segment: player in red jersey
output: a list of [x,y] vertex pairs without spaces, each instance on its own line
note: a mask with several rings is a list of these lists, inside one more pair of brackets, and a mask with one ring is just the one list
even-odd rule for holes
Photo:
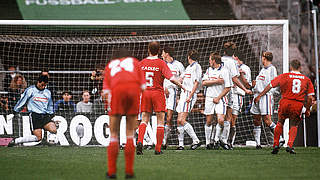
[[111,131],[110,143],[107,149],[108,167],[107,178],[116,178],[116,163],[119,150],[119,143],[118,136],[120,128],[120,123],[122,115],[126,115],[126,132],[127,140],[125,150],[125,156],[126,166],[125,168],[126,178],[134,178],[133,167],[135,151],[134,140],[134,130],[137,117],[139,111],[139,107],[141,91],[145,89],[145,80],[144,75],[140,68],[138,60],[130,56],[129,52],[126,49],[122,48],[117,52],[116,50],[112,61],[106,66],[103,84],[103,90],[104,94],[111,98],[111,102],[107,102],[111,109],[109,113],[110,117],[110,133]]
[[142,93],[141,103],[142,121],[139,127],[139,131],[136,152],[138,156],[143,154],[142,150],[143,146],[143,139],[146,129],[148,123],[152,112],[155,111],[157,119],[157,143],[155,149],[155,154],[157,155],[162,154],[161,147],[164,135],[164,122],[165,110],[166,106],[163,85],[164,78],[168,79],[179,87],[184,89],[179,81],[177,77],[173,76],[172,72],[167,65],[166,62],[158,58],[160,47],[159,42],[151,42],[148,46],[148,50],[149,56],[141,61],[140,64],[141,68],[144,73],[146,81],[146,90]]
[[308,117],[310,114],[310,109],[314,93],[314,88],[312,83],[310,79],[304,75],[300,73],[301,67],[300,61],[296,60],[292,60],[290,63],[290,68],[291,72],[282,74],[273,79],[271,82],[254,100],[255,103],[258,103],[260,98],[264,95],[271,89],[279,86],[281,91],[282,97],[279,104],[278,121],[274,133],[274,141],[272,154],[277,154],[280,148],[279,145],[279,140],[280,136],[283,132],[283,125],[286,118],[289,118],[290,122],[289,138],[288,142],[288,146],[285,150],[291,154],[295,154],[294,148],[292,147],[297,133],[297,128],[302,118],[301,116],[303,112]]

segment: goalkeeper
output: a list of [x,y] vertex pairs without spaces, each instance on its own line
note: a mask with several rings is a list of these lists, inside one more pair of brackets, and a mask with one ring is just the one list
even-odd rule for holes
[[32,131],[32,135],[28,136],[21,137],[13,139],[8,145],[8,148],[18,144],[29,142],[34,142],[42,140],[42,129],[46,130],[53,134],[57,134],[56,124],[52,121],[53,113],[53,103],[50,90],[46,89],[48,82],[48,76],[40,75],[37,81],[36,85],[33,85],[27,88],[22,95],[21,99],[17,103],[14,108],[14,119],[20,116],[18,114],[24,106],[27,103],[27,108],[30,114],[29,117]]

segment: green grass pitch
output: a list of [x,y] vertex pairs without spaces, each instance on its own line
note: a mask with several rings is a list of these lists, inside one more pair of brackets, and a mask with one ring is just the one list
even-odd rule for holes
[[[166,150],[163,155],[158,156],[154,155],[154,150],[144,150],[144,155],[135,157],[135,169],[136,179],[164,180],[215,179],[213,180],[226,179],[240,179],[247,180],[252,179],[281,180],[286,179],[291,180],[320,179],[320,148],[296,148],[297,154],[293,155],[286,152],[283,147],[277,155],[271,155],[271,148],[267,147],[257,151],[255,148],[236,148],[231,151],[198,149],[194,151],[190,150],[179,151],[173,150]],[[102,147],[53,147],[40,146],[36,147],[16,147],[10,148],[4,147],[0,147],[0,179],[7,180],[15,179],[32,180],[38,179],[55,180],[69,180],[73,179],[80,180],[94,180],[105,179],[106,165],[106,149]],[[120,151],[118,162],[118,179],[124,179],[124,160],[123,151]]]

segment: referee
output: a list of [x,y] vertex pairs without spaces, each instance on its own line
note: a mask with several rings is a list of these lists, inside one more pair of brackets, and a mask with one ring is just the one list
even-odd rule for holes
[[24,105],[27,104],[27,108],[29,113],[29,118],[31,126],[32,134],[33,135],[21,137],[13,139],[8,145],[8,148],[18,144],[29,142],[34,142],[42,140],[42,128],[48,131],[51,133],[56,134],[57,130],[54,122],[51,120],[53,116],[53,103],[50,90],[46,89],[48,82],[48,76],[40,75],[37,81],[36,85],[33,85],[27,88],[22,95],[21,99],[17,103],[14,108],[15,117],[17,117],[19,112],[23,109]]

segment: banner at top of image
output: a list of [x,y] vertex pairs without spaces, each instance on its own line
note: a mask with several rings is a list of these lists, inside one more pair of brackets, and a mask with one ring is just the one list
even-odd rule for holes
[[23,19],[28,20],[184,20],[189,18],[182,4],[181,0],[16,0]]

